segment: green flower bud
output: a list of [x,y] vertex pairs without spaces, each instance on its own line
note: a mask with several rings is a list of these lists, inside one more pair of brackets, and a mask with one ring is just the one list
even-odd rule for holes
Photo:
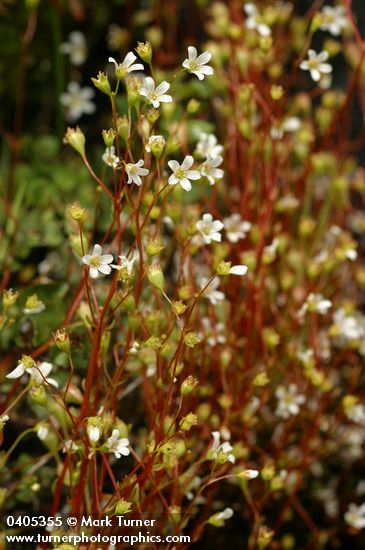
[[102,135],[104,142],[105,146],[108,148],[112,147],[117,133],[114,129],[110,128],[109,130],[102,130]]
[[148,256],[152,257],[159,254],[164,248],[164,247],[157,239],[153,239],[146,242],[146,249]]
[[110,83],[106,74],[102,72],[99,72],[97,78],[91,78],[92,81],[95,87],[107,95],[110,95],[111,91]]
[[116,504],[114,513],[117,515],[122,515],[130,512],[132,508],[132,503],[125,501],[127,500],[122,499],[120,500],[118,500],[117,504]]
[[191,375],[189,375],[183,382],[181,386],[180,392],[182,396],[184,396],[190,394],[199,384],[199,383],[198,379]]
[[78,126],[75,128],[68,128],[63,140],[64,144],[67,144],[74,148],[84,159],[85,155],[85,137],[83,133]]
[[189,413],[189,414],[182,418],[179,424],[180,429],[184,431],[189,431],[192,427],[193,426],[198,424],[198,416],[192,413]]
[[3,308],[5,313],[11,306],[15,304],[18,298],[19,294],[18,292],[14,291],[12,290],[14,289],[7,289],[9,290],[4,290],[3,297]]
[[181,301],[173,301],[172,304],[172,306],[176,313],[179,316],[184,314],[187,308],[187,306]]
[[35,386],[30,389],[29,394],[32,400],[39,405],[45,407],[47,404],[47,397],[45,389],[43,385],[38,385],[40,386]]
[[164,276],[161,267],[158,265],[152,265],[147,268],[147,276],[151,284],[155,287],[160,290],[164,290]]
[[193,332],[189,332],[184,335],[184,342],[188,347],[193,348],[198,344],[201,342],[196,333],[196,332],[191,331]]
[[126,115],[120,116],[117,121],[117,128],[119,136],[123,139],[126,140],[128,136],[129,128],[129,124],[128,117]]
[[151,63],[152,59],[152,48],[150,42],[146,41],[145,43],[141,42],[138,42],[138,46],[135,50],[142,60],[149,64]]
[[67,206],[67,211],[71,218],[75,220],[76,221],[81,221],[84,217],[85,213],[85,209],[83,207],[82,208],[78,202],[74,202],[73,204]]
[[58,330],[53,334],[55,342],[56,345],[59,350],[64,352],[68,354],[70,353],[70,339],[68,334],[65,328]]

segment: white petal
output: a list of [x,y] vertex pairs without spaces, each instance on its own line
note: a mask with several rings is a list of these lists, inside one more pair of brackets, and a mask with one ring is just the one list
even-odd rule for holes
[[25,368],[23,364],[21,362],[15,369],[8,374],[7,373],[6,378],[12,379],[16,379],[21,377],[24,373],[25,372]]
[[243,276],[247,273],[248,269],[247,266],[243,265],[235,265],[237,266],[232,266],[229,271],[230,274],[238,275],[239,276]]

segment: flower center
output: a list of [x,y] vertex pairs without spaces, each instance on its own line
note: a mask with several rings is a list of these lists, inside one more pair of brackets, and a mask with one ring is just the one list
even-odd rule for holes
[[196,60],[190,60],[189,64],[190,68],[191,71],[195,71],[199,69],[199,65]]
[[90,258],[90,265],[94,267],[99,267],[100,265],[100,257],[98,256],[94,256]]
[[310,69],[318,69],[318,66],[319,64],[317,59],[311,59],[308,61],[308,65]]
[[181,168],[178,168],[175,172],[175,174],[176,178],[180,180],[185,178],[186,176],[186,171]]

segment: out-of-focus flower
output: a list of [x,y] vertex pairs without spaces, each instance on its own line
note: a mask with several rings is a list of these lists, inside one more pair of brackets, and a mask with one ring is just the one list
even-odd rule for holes
[[226,441],[222,443],[220,442],[221,435],[219,431],[212,432],[213,439],[213,443],[210,449],[210,453],[213,460],[219,460],[219,454],[221,453],[227,456],[227,461],[232,462],[230,463],[235,463],[235,457],[231,452],[233,448],[229,442],[230,441]]
[[167,163],[173,173],[169,176],[168,182],[170,185],[174,185],[178,184],[186,191],[190,191],[192,187],[190,180],[197,180],[201,178],[200,172],[196,170],[190,170],[193,164],[194,160],[192,156],[186,156],[181,164],[181,165],[175,160],[171,160]]
[[[215,277],[204,291],[204,296],[210,301],[212,305],[216,305],[219,301],[223,301],[225,298],[225,294],[222,292],[217,290],[218,286],[220,285],[220,281],[219,277]],[[204,278],[200,280],[200,287],[201,289],[205,288],[208,282],[208,279]]]
[[206,244],[210,244],[212,241],[221,242],[222,237],[221,232],[225,225],[219,220],[213,220],[213,216],[209,213],[207,213],[202,216],[202,219],[197,222],[196,226],[198,230],[201,234]]
[[345,521],[351,526],[356,529],[361,529],[365,528],[365,502],[359,506],[354,503],[350,503],[347,511],[345,512],[344,517]]
[[125,256],[119,254],[120,264],[117,265],[111,264],[112,267],[118,270],[125,269],[127,271],[129,278],[132,274],[135,261],[139,258],[139,254],[135,249],[130,260]]
[[347,20],[345,14],[345,10],[343,6],[324,6],[320,13],[320,30],[331,32],[329,33],[334,36],[340,36],[342,29],[346,28],[347,24]]
[[247,16],[246,23],[246,27],[249,29],[253,29],[257,31],[261,36],[266,37],[271,35],[271,29],[267,24],[262,21],[262,18],[256,6],[252,3],[246,3],[243,8]]
[[50,374],[53,368],[52,364],[48,362],[42,362],[37,365],[33,359],[28,356],[23,356],[21,360],[19,361],[17,367],[13,371],[6,375],[6,378],[13,379],[21,378],[23,375],[25,373],[29,375],[31,380],[35,385],[39,386],[45,383],[58,387],[58,382],[52,378],[49,378],[49,374]]
[[205,339],[209,346],[214,346],[220,344],[226,343],[226,338],[224,334],[225,330],[225,325],[221,322],[213,323],[209,318],[205,317],[201,319],[202,326],[203,324],[204,333],[199,333],[198,335],[202,340]]
[[94,446],[96,445],[100,438],[102,433],[102,423],[100,418],[98,417],[89,417],[87,421],[87,432],[91,445]]
[[85,62],[87,55],[87,46],[85,37],[83,33],[79,31],[73,31],[68,35],[68,40],[60,45],[60,52],[69,55],[71,63],[76,66],[80,66]]
[[316,293],[310,293],[298,313],[298,318],[303,318],[306,312],[316,312],[322,315],[326,315],[331,307],[333,303],[329,300],[324,298],[322,294]]
[[289,384],[289,386],[285,387],[281,385],[276,389],[275,395],[278,400],[278,404],[275,413],[279,416],[283,418],[289,418],[290,416],[294,416],[298,414],[300,410],[300,406],[305,402],[305,396],[297,393],[297,386],[294,384]]
[[196,153],[200,158],[204,158],[206,159],[219,157],[223,151],[223,146],[219,144],[217,138],[213,134],[209,134],[202,132],[196,147]]
[[120,161],[118,156],[115,153],[115,148],[116,147],[112,146],[106,148],[104,153],[102,156],[102,160],[109,166],[113,168],[117,168]]
[[140,63],[133,64],[137,58],[135,54],[130,51],[126,55],[124,59],[121,63],[117,63],[117,61],[112,57],[108,57],[108,61],[115,64],[115,73],[118,80],[126,77],[130,72],[137,71],[144,71],[144,66]]
[[95,244],[93,250],[92,254],[88,254],[83,256],[82,261],[85,265],[89,266],[89,270],[91,278],[97,278],[99,275],[99,273],[104,274],[111,274],[111,266],[109,265],[113,260],[113,256],[110,254],[102,254],[102,248],[99,244]]
[[310,75],[315,82],[319,82],[322,76],[330,74],[332,71],[332,66],[326,62],[329,56],[328,52],[324,50],[319,53],[312,49],[308,49],[308,59],[301,62],[299,67],[303,70],[307,70],[310,71]]
[[35,293],[27,298],[23,312],[24,314],[29,315],[37,314],[41,312],[46,308],[44,304]]
[[156,88],[153,78],[147,76],[145,80],[145,85],[139,89],[139,94],[147,98],[148,101],[157,109],[160,105],[162,103],[172,102],[172,97],[165,93],[170,87],[169,83],[165,81],[161,82]]
[[271,138],[276,140],[281,139],[284,135],[284,133],[293,133],[297,131],[301,128],[301,120],[297,117],[288,117],[277,127],[272,127],[270,131]]
[[237,243],[241,239],[245,239],[246,235],[251,229],[252,226],[250,222],[246,221],[243,221],[239,213],[235,213],[228,217],[223,220],[225,230],[227,238],[231,243]]
[[202,164],[201,169],[201,175],[207,178],[210,184],[210,185],[214,185],[217,179],[222,179],[224,175],[224,171],[218,167],[222,164],[224,158],[218,156],[214,158],[209,158]]
[[118,430],[114,429],[111,436],[107,440],[105,446],[109,453],[114,453],[115,457],[119,459],[122,455],[127,457],[130,453],[129,444],[129,440],[126,438],[120,438],[120,434]]
[[139,187],[142,183],[141,176],[145,176],[149,174],[149,169],[143,168],[144,162],[141,158],[136,164],[129,163],[125,165],[125,170],[127,174],[128,178],[127,182],[128,184],[135,183]]
[[118,25],[113,23],[108,27],[107,38],[108,48],[111,50],[120,50],[124,47],[127,42],[129,34],[127,30],[123,28]]
[[91,100],[94,96],[94,91],[92,88],[88,87],[81,88],[78,82],[71,81],[67,87],[67,92],[62,93],[60,97],[60,102],[67,110],[67,118],[71,123],[77,120],[84,114],[92,114],[95,110],[95,105]]
[[203,80],[206,75],[211,75],[214,73],[214,69],[206,64],[211,60],[212,54],[208,52],[204,52],[198,56],[197,53],[197,49],[193,46],[188,46],[188,58],[183,61],[182,65],[187,71],[196,75],[199,80]]

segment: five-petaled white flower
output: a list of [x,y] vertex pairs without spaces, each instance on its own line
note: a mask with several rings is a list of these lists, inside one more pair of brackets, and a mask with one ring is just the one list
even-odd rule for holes
[[117,168],[120,161],[118,156],[115,153],[115,148],[116,147],[112,146],[110,147],[106,147],[104,154],[102,156],[102,160],[109,166],[113,168]]
[[211,60],[212,54],[208,52],[204,52],[198,56],[197,53],[197,49],[193,46],[188,46],[188,58],[183,61],[182,65],[187,71],[196,75],[199,80],[203,80],[206,75],[211,75],[214,73],[214,69],[206,64]]
[[361,529],[365,528],[365,502],[359,506],[354,503],[350,503],[347,511],[344,515],[345,521],[350,525],[356,529]]
[[278,400],[278,404],[275,413],[285,419],[298,414],[300,410],[300,406],[305,402],[305,396],[297,393],[297,386],[294,384],[289,384],[289,386],[287,387],[280,385],[276,390],[275,394]]
[[333,36],[337,36],[341,34],[342,29],[346,28],[347,24],[347,20],[345,16],[345,10],[343,6],[324,6],[320,13],[320,28],[321,30],[330,32]]
[[210,244],[212,241],[221,242],[222,236],[220,232],[224,227],[224,224],[219,220],[213,220],[213,216],[209,213],[207,213],[202,216],[202,219],[197,222],[196,226],[198,230],[201,234],[206,244]]
[[202,278],[200,282],[200,288],[205,289],[203,293],[205,298],[209,299],[212,305],[216,305],[219,302],[225,300],[225,294],[221,291],[217,290],[220,284],[220,277],[216,277],[208,284],[208,278]]
[[196,154],[201,158],[215,158],[220,156],[223,150],[223,146],[218,143],[216,136],[202,132],[196,147]]
[[194,160],[192,156],[186,156],[181,165],[175,160],[169,160],[168,165],[173,172],[170,176],[167,182],[171,185],[179,184],[185,191],[190,191],[192,186],[190,180],[197,180],[201,178],[200,172],[196,170],[190,170],[193,164]]
[[108,60],[109,62],[114,63],[116,75],[118,79],[124,78],[128,73],[135,71],[144,70],[144,66],[140,63],[133,64],[137,58],[135,54],[131,51],[127,53],[124,59],[121,63],[117,63],[117,62],[113,57],[109,57]]
[[125,165],[125,170],[127,174],[128,178],[127,183],[129,184],[134,183],[138,186],[142,185],[142,181],[140,176],[144,176],[148,175],[149,171],[148,169],[144,168],[143,169],[144,162],[141,158],[137,163],[133,164],[134,163],[129,163]]
[[70,122],[77,120],[84,114],[89,115],[95,111],[95,105],[91,100],[94,96],[94,90],[87,86],[84,88],[80,88],[80,84],[77,82],[68,82],[67,91],[60,95],[60,103],[67,109],[67,117]]
[[67,117],[70,122],[76,121],[84,114],[92,114],[95,110],[95,104],[91,100],[94,95],[94,91],[92,88],[88,87],[81,88],[78,82],[71,81],[67,87],[67,92],[62,93],[60,97],[60,102],[67,110]]
[[316,312],[322,315],[326,315],[331,307],[333,303],[329,300],[324,298],[322,294],[318,293],[310,293],[307,297],[305,302],[300,309],[298,313],[298,318],[303,318],[303,317],[307,311],[312,312]]
[[87,46],[85,37],[83,33],[79,31],[72,31],[69,35],[68,40],[60,45],[60,52],[69,55],[71,63],[76,66],[80,66],[85,62],[87,55]]
[[135,261],[139,258],[139,254],[135,249],[130,260],[125,256],[119,254],[120,264],[116,265],[115,264],[111,264],[113,268],[118,269],[116,270],[126,269],[127,272],[129,277],[132,275],[134,265]]
[[118,430],[114,429],[111,436],[107,440],[105,445],[109,453],[114,453],[115,457],[119,459],[122,455],[127,457],[130,453],[129,444],[129,440],[126,438],[120,438],[120,434]]
[[165,81],[161,82],[156,88],[153,78],[149,77],[146,77],[145,82],[145,86],[142,86],[139,91],[139,94],[147,98],[148,101],[157,109],[161,103],[172,102],[172,97],[165,93],[170,87],[169,83]]
[[234,213],[228,217],[223,220],[227,238],[231,243],[237,243],[241,239],[245,239],[246,235],[252,228],[252,224],[247,221],[243,221],[239,213]]
[[224,175],[224,171],[222,169],[218,168],[221,164],[223,162],[223,158],[220,156],[213,158],[209,158],[202,164],[201,169],[201,174],[208,179],[210,185],[214,185],[217,179],[222,179]]
[[246,3],[244,6],[244,10],[247,16],[246,23],[246,27],[249,29],[253,29],[257,31],[261,36],[266,37],[271,35],[271,29],[267,24],[262,21],[262,18],[256,6],[252,3]]
[[89,266],[89,270],[91,278],[97,278],[99,275],[99,273],[107,275],[111,273],[111,266],[109,265],[113,260],[113,256],[110,254],[102,254],[102,248],[99,244],[95,244],[93,250],[92,254],[88,254],[83,256],[82,261],[85,265]]
[[229,442],[230,441],[226,441],[222,443],[220,441],[221,435],[219,431],[212,432],[213,439],[213,443],[210,450],[211,455],[214,460],[217,460],[219,453],[223,453],[227,455],[227,460],[232,463],[235,463],[235,459],[234,455],[230,453],[233,448]]
[[299,67],[303,70],[307,70],[310,71],[310,75],[315,82],[319,82],[322,76],[330,74],[332,71],[332,67],[329,63],[325,63],[329,56],[328,52],[324,50],[317,54],[314,49],[308,49],[308,59],[301,62]]
[[24,373],[28,374],[35,385],[39,386],[45,383],[49,384],[55,387],[58,387],[58,382],[52,378],[49,378],[49,374],[50,374],[53,368],[52,364],[48,362],[42,362],[37,365],[34,361],[30,361],[28,357],[24,357],[18,364],[16,368],[6,376],[6,378],[13,379],[21,378]]

